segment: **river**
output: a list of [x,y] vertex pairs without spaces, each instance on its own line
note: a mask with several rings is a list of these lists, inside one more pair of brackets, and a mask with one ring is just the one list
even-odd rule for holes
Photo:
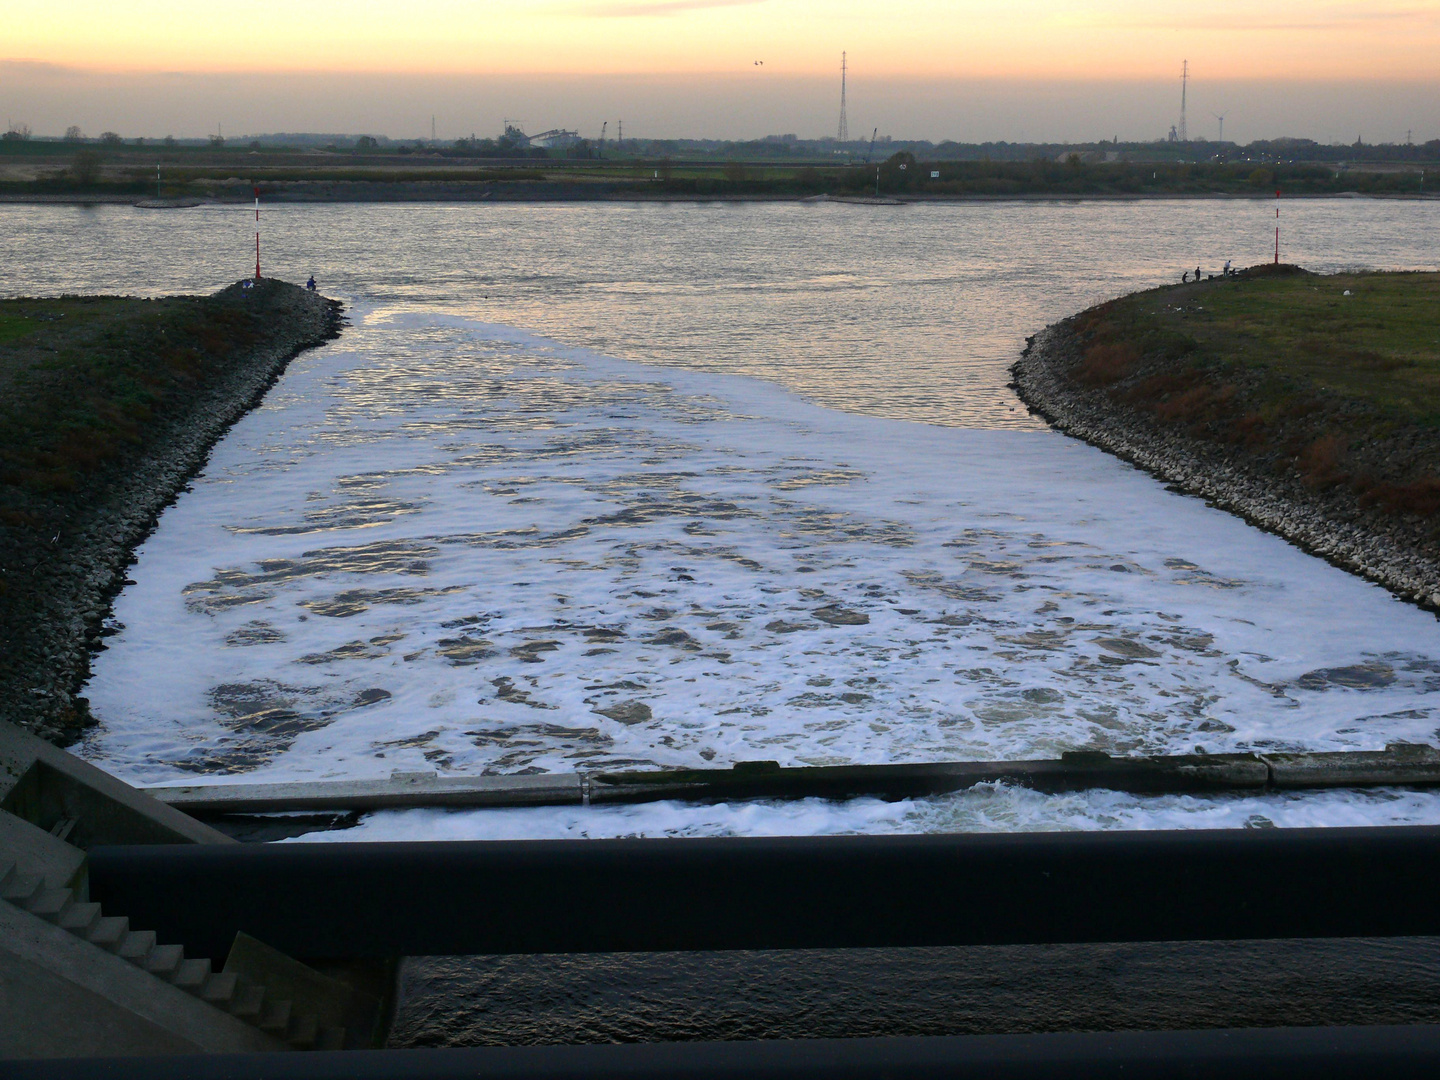
[[[767,204],[285,206],[263,213],[265,270],[297,282],[311,274],[348,305],[352,325],[338,341],[300,357],[262,405],[235,427],[141,550],[87,692],[102,723],[83,753],[139,784],[374,776],[425,768],[463,774],[699,765],[765,758],[791,765],[1045,756],[1073,748],[1116,753],[1365,748],[1437,738],[1440,632],[1433,617],[1035,421],[1007,389],[1007,369],[1029,332],[1103,298],[1270,254],[1273,202],[1191,200],[902,206]],[[325,840],[1440,822],[1440,799],[1416,792],[1153,798],[1098,792],[1046,796],[1001,785],[931,800],[383,813]],[[254,248],[249,208],[10,207],[3,292],[207,292],[245,274]],[[1314,269],[1427,267],[1440,210],[1435,204],[1341,199],[1282,204],[1285,257]]]

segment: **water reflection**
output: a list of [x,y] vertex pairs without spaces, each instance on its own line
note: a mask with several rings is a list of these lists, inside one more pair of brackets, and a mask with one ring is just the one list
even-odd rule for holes
[[[298,282],[315,272],[325,291],[386,310],[451,312],[541,332],[557,340],[634,360],[765,378],[797,390],[815,402],[852,411],[935,423],[1037,428],[1007,388],[1007,369],[1028,333],[1101,299],[1178,278],[1181,269],[1268,261],[1274,204],[1258,199],[1129,202],[947,204],[901,207],[763,203],[733,206],[624,204],[278,205],[266,216],[267,261],[278,275]],[[98,291],[129,293],[209,290],[245,274],[253,235],[244,207],[208,207],[164,213],[119,207],[5,206],[0,248],[3,293]],[[1440,205],[1423,201],[1297,200],[1286,205],[1286,257],[1320,271],[1365,266],[1432,269]],[[470,361],[466,386],[431,387],[435,394],[483,393],[483,372]],[[422,362],[431,341],[421,336],[397,347]],[[383,379],[407,376],[399,364],[387,366]]]

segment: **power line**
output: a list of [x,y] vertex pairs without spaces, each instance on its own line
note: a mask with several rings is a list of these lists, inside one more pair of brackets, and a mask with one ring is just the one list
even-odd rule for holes
[[846,93],[847,53],[842,50],[842,85],[837,140],[842,143],[847,142],[849,137],[848,132],[848,127]]

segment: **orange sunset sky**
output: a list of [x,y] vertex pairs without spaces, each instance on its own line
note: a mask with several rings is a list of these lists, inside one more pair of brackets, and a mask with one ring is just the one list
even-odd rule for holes
[[1178,118],[1180,61],[1192,63],[1191,133],[1213,135],[1217,114],[1227,114],[1226,136],[1243,139],[1295,133],[1328,141],[1384,141],[1439,136],[1440,3],[1348,0],[1110,0],[1106,2],[878,0],[366,0],[202,5],[154,0],[53,0],[44,4],[7,2],[0,25],[0,117],[52,135],[70,123],[152,136],[302,130],[427,136],[432,113],[442,136],[493,132],[507,115],[531,128],[566,126],[597,135],[601,120],[627,118],[627,135],[749,137],[790,130],[807,137],[834,133],[840,52],[851,54],[851,133],[877,126],[899,138],[1155,138]]

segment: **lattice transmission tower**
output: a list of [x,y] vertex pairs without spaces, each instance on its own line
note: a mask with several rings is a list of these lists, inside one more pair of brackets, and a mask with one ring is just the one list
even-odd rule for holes
[[1182,97],[1180,117],[1178,129],[1178,138],[1180,142],[1188,142],[1188,136],[1186,122],[1186,95],[1188,83],[1188,60],[1183,60],[1182,65]]
[[849,141],[847,112],[846,93],[847,53],[842,51],[842,81],[839,120],[837,134],[837,140],[842,143]]

